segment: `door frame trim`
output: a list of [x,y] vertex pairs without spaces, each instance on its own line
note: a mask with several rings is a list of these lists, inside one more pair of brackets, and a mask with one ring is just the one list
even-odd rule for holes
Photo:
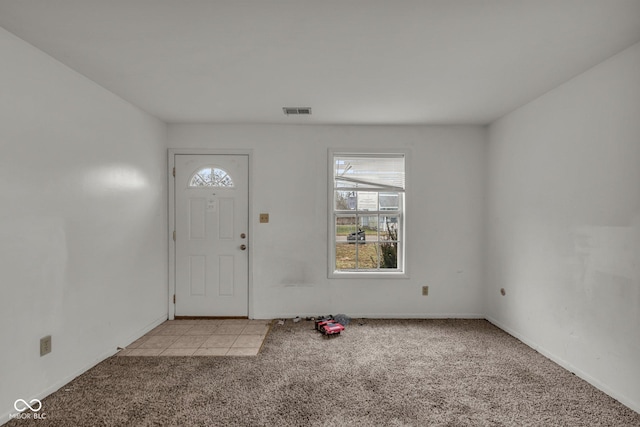
[[[176,246],[173,240],[173,232],[175,229],[175,181],[173,175],[173,169],[175,166],[175,155],[245,155],[248,159],[248,225],[249,243],[251,243],[254,225],[252,220],[253,216],[253,150],[249,149],[228,149],[170,148],[167,155],[168,159],[167,165],[168,201],[167,207],[168,211],[167,237],[168,245],[168,277],[167,310],[168,320],[175,320],[175,305],[172,298],[176,291],[176,278],[175,274],[176,270]],[[253,287],[252,244],[249,244],[248,251],[248,318],[253,318],[254,309],[253,304]]]

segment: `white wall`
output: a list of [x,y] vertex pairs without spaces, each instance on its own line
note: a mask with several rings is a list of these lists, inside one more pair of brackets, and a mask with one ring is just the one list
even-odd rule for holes
[[[487,314],[491,320],[636,410],[640,412],[640,43],[630,48],[508,115],[491,125],[488,159],[488,217],[486,293]],[[507,291],[504,297],[498,292],[501,287]]]
[[[267,318],[342,312],[354,316],[389,317],[487,317],[494,322],[627,404],[640,411],[640,44],[631,48],[491,125],[487,147],[485,128],[470,126],[343,126],[169,125],[168,147],[252,151],[253,171],[251,256],[253,268],[252,317]],[[166,316],[167,256],[166,201],[166,126],[16,38],[0,29],[0,279],[2,309],[0,313],[0,422],[5,421],[16,399],[44,396],[163,320]],[[391,145],[411,152],[407,220],[407,279],[327,279],[327,148],[384,149]],[[39,337],[53,335],[53,353],[38,357]],[[259,211],[271,214],[270,224],[258,224]],[[430,296],[420,297],[420,287],[430,285]]]
[[[166,199],[166,126],[0,28],[0,302],[0,423],[6,421],[16,399],[30,399],[44,396],[126,344],[166,317],[167,274]],[[39,357],[39,338],[52,334],[52,353]]]
[[[271,318],[332,313],[343,313],[353,316],[396,317],[482,317],[482,228],[484,160],[486,129],[482,127],[298,126],[255,125],[169,125],[169,148],[252,149],[253,215],[251,222],[253,233],[250,237],[253,282],[251,316],[258,318]],[[411,154],[408,181],[407,244],[407,266],[410,279],[327,279],[327,159],[329,147],[351,149],[382,149],[392,147],[409,149]],[[270,224],[258,224],[259,212],[270,213]],[[430,285],[429,297],[421,297],[421,285]]]

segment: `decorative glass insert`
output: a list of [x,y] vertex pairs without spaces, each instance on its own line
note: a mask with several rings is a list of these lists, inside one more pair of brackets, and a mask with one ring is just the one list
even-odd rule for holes
[[192,176],[189,183],[189,187],[217,187],[230,188],[234,187],[233,181],[227,172],[221,169],[213,167],[207,167],[199,170]]

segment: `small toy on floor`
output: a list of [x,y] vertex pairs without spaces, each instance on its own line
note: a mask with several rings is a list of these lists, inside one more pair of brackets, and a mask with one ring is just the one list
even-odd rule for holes
[[336,321],[335,320],[332,315],[327,316],[323,316],[319,317],[315,320],[315,329],[324,335],[328,337],[335,335],[339,335],[345,328],[344,326]]

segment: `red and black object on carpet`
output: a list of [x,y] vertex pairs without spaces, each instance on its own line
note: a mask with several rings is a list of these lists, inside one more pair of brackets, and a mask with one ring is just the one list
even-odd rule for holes
[[321,326],[320,332],[327,336],[336,335],[340,334],[345,328],[342,324],[338,323],[327,322],[327,323]]
[[317,331],[321,331],[321,325],[325,325],[327,323],[336,323],[332,315],[328,315],[330,316],[321,316],[315,319],[315,328]]
[[335,321],[335,319],[331,316],[327,316],[316,319],[315,324],[315,329],[320,332],[324,335],[328,336],[337,335],[341,333],[345,328],[343,325]]

